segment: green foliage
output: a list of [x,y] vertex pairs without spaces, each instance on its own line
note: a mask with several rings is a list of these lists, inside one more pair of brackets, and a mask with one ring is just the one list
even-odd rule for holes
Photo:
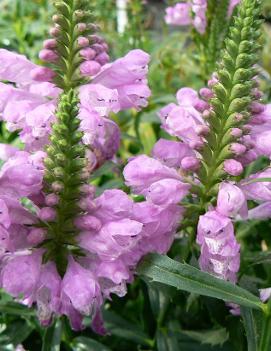
[[165,256],[161,256],[156,254],[152,254],[143,259],[137,270],[141,275],[146,276],[152,281],[161,283],[176,287],[178,289],[207,296],[221,299],[248,307],[264,310],[264,306],[258,298],[247,291],[233,284],[217,278],[211,275],[186,264],[179,263]]

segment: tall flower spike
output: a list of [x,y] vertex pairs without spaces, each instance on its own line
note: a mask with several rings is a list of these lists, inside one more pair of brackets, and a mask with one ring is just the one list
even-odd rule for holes
[[53,69],[56,73],[55,82],[63,91],[59,99],[58,107],[56,115],[58,120],[53,125],[45,163],[46,167],[44,181],[44,189],[48,196],[55,196],[55,202],[52,206],[43,208],[40,213],[40,219],[50,223],[45,225],[47,230],[47,239],[44,245],[46,252],[43,257],[45,262],[53,260],[56,264],[59,274],[63,276],[66,271],[69,255],[76,244],[76,235],[78,231],[74,224],[75,219],[80,213],[80,208],[78,204],[80,200],[80,187],[87,183],[89,176],[87,169],[87,163],[85,147],[82,143],[83,134],[79,131],[80,121],[78,117],[79,111],[79,100],[75,88],[83,83],[85,79],[80,75],[79,68],[83,61],[79,54],[83,41],[89,42],[86,36],[93,31],[93,26],[84,24],[90,22],[92,15],[87,9],[87,1],[81,0],[65,0],[54,3],[58,13],[54,15],[53,19],[56,23],[53,33],[57,39],[47,40],[43,46],[48,47],[47,51],[53,53],[54,58]]
[[[222,175],[226,177],[224,166],[225,160],[230,160],[235,156],[230,144],[237,139],[233,136],[232,128],[242,128],[247,122],[250,116],[249,108],[255,97],[251,94],[256,84],[255,77],[257,73],[255,66],[257,62],[259,45],[257,42],[261,34],[260,29],[261,22],[259,16],[261,9],[261,1],[257,0],[243,0],[239,8],[239,16],[234,19],[234,23],[230,26],[228,37],[225,42],[225,49],[223,53],[221,63],[219,64],[216,76],[217,80],[212,87],[214,93],[214,97],[210,99],[211,111],[210,116],[208,120],[211,132],[205,137],[206,143],[201,151],[202,159],[202,165],[199,175],[200,180],[203,186],[202,192],[207,203],[212,197],[216,186],[221,180]],[[229,168],[227,163],[226,169]]]

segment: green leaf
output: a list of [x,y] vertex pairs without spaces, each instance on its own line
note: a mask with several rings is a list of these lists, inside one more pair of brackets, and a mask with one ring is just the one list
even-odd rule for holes
[[250,262],[250,265],[268,264],[271,264],[271,251],[267,251],[263,252],[258,252],[245,255],[244,258],[245,260]]
[[110,174],[114,173],[115,170],[118,169],[118,165],[115,163],[111,161],[107,161],[105,164],[98,169],[92,173],[91,177],[91,181],[92,180],[96,178],[101,177],[101,176]]
[[243,306],[264,310],[264,304],[261,303],[260,299],[249,292],[231,283],[215,277],[207,273],[201,271],[187,264],[182,264],[169,258],[169,257],[156,254],[150,254],[141,261],[137,270],[138,273],[149,278],[153,281],[176,287],[177,289],[184,290],[189,292],[212,297],[236,303]]
[[262,178],[257,178],[251,179],[241,184],[244,185],[248,185],[253,183],[262,182],[271,182],[271,178],[269,177],[266,177]]
[[3,334],[8,338],[9,342],[6,343],[11,343],[15,346],[22,343],[32,332],[34,328],[31,324],[25,321],[20,320],[16,321],[15,321],[8,325],[7,329],[5,330]]
[[248,351],[257,351],[258,338],[258,334],[256,322],[255,322],[252,309],[243,307],[241,308],[241,312],[243,319],[244,325],[247,339]]
[[219,329],[211,330],[191,331],[186,331],[182,330],[181,333],[186,335],[192,339],[198,341],[202,344],[208,344],[212,346],[222,345],[228,340],[229,336],[228,332],[225,328],[221,328]]
[[176,335],[173,334],[169,332],[168,333],[166,329],[159,329],[156,335],[157,350],[160,351],[174,351],[179,350],[178,340],[176,336]]
[[81,336],[79,337],[74,338],[72,343],[73,345],[73,350],[76,351],[111,351],[111,349],[99,342],[93,339],[87,337]]
[[53,325],[47,328],[46,329],[43,336],[42,351],[60,351],[60,347],[62,330],[61,320],[57,320]]
[[129,322],[120,316],[115,313],[111,311],[106,311],[103,312],[103,315],[106,329],[113,335],[129,340],[141,345],[150,346],[152,343],[147,334],[146,334],[136,325]]
[[174,288],[161,284],[155,283],[150,284],[147,280],[146,282],[148,287],[148,290],[149,298],[153,314],[155,317],[159,326],[162,323],[169,305],[171,301],[170,301],[173,295],[174,297]]
[[154,130],[151,124],[145,123],[141,123],[140,126],[139,133],[141,142],[143,146],[143,149],[144,153],[149,154],[150,154],[154,144],[155,144],[156,140],[156,136],[154,132]]
[[0,313],[13,315],[20,316],[24,316],[26,317],[31,316],[35,316],[36,314],[34,310],[17,303],[13,302],[4,302],[6,303],[0,302]]

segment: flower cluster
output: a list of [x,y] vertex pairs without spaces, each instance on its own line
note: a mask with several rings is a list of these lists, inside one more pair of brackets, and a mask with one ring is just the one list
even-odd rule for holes
[[[54,316],[63,315],[68,316],[74,329],[82,328],[84,315],[91,315],[93,329],[100,333],[104,333],[100,310],[104,300],[114,293],[122,297],[126,291],[126,283],[132,281],[135,266],[142,256],[149,252],[165,253],[171,244],[181,211],[178,206],[160,206],[158,200],[135,203],[121,190],[108,190],[96,198],[95,188],[89,184],[89,177],[92,170],[114,156],[118,148],[120,137],[119,127],[110,118],[110,113],[131,108],[139,109],[147,105],[147,99],[150,95],[146,78],[148,70],[149,55],[140,50],[134,50],[112,63],[108,63],[107,46],[98,36],[89,34],[95,26],[89,23],[88,1],[71,1],[56,2],[57,13],[53,19],[56,25],[49,31],[54,38],[46,40],[39,57],[49,63],[48,67],[39,66],[31,62],[24,56],[0,49],[0,76],[1,82],[0,105],[1,115],[9,131],[17,131],[24,146],[22,151],[2,143],[0,154],[5,163],[0,172],[0,231],[1,239],[0,262],[0,285],[9,294],[26,305],[37,307],[39,320],[45,326],[51,323]],[[73,35],[64,35],[68,29]]]
[[[239,12],[239,17],[235,22],[236,28],[230,28],[229,37],[226,41],[222,61],[208,83],[208,87],[201,88],[199,93],[189,88],[182,88],[177,93],[177,104],[172,103],[163,108],[159,113],[163,129],[171,136],[179,140],[175,141],[160,139],[153,148],[153,158],[141,156],[131,160],[124,170],[127,185],[131,186],[134,192],[145,196],[147,201],[162,203],[166,206],[176,204],[186,212],[180,228],[184,230],[188,227],[197,228],[196,240],[200,247],[199,265],[201,269],[223,279],[236,283],[240,262],[240,246],[234,237],[234,219],[263,218],[270,214],[270,198],[266,189],[269,183],[253,183],[254,175],[239,184],[236,177],[243,173],[244,167],[261,155],[270,156],[269,140],[270,130],[270,106],[262,104],[256,76],[257,72],[254,67],[255,55],[249,53],[244,44],[259,37],[257,15],[255,9],[256,1],[244,1]],[[247,199],[261,202],[260,206],[248,211]],[[190,3],[181,4],[182,13],[189,12]],[[270,169],[255,176],[261,178],[268,177]],[[233,313],[238,313],[236,306],[231,306]],[[232,2],[232,7],[238,3]],[[189,197],[185,198],[190,193]]]
[[[191,0],[187,2],[180,2],[166,9],[166,14],[165,19],[166,23],[171,25],[178,26],[182,26],[193,25],[197,32],[204,34],[206,30],[207,24],[207,0]],[[228,13],[229,17],[231,16],[235,7],[239,4],[240,0],[231,0],[229,6]]]
[[[93,79],[91,84],[83,84],[80,89],[80,109],[81,129],[84,133],[83,143],[90,148],[89,152],[94,167],[113,157],[119,147],[120,135],[119,128],[109,117],[110,112],[118,112],[123,109],[134,108],[138,109],[146,105],[150,92],[146,82],[146,77],[149,59],[149,55],[140,50],[133,50],[124,57],[104,66],[100,73]],[[21,55],[0,49],[0,59],[3,63],[0,70],[0,79],[14,84],[1,83],[1,102],[0,109],[2,118],[6,123],[8,130],[12,132],[18,130],[20,138],[25,145],[27,151],[31,152],[42,149],[48,142],[52,124],[55,120],[55,111],[59,95],[63,91],[50,81],[38,82],[36,73],[44,68],[34,64]]]

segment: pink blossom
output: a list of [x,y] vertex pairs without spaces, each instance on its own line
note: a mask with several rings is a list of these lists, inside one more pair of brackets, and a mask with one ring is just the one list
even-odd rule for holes
[[242,217],[246,217],[248,213],[246,200],[245,195],[241,189],[235,185],[227,182],[223,182],[220,186],[217,199],[217,205],[216,210],[221,214],[228,217],[235,217],[239,212]]
[[165,21],[168,24],[178,26],[184,26],[189,25],[192,23],[191,16],[190,11],[191,13],[191,4],[187,3],[178,3],[174,6],[166,8],[166,12]]
[[197,242],[201,248],[201,255],[199,260],[200,268],[204,271],[206,271],[222,279],[228,280],[236,282],[236,274],[239,270],[240,260],[239,254],[240,246],[236,241],[234,234],[234,229],[231,220],[227,217],[215,211],[208,211],[206,214],[200,217],[198,225],[197,238]]

